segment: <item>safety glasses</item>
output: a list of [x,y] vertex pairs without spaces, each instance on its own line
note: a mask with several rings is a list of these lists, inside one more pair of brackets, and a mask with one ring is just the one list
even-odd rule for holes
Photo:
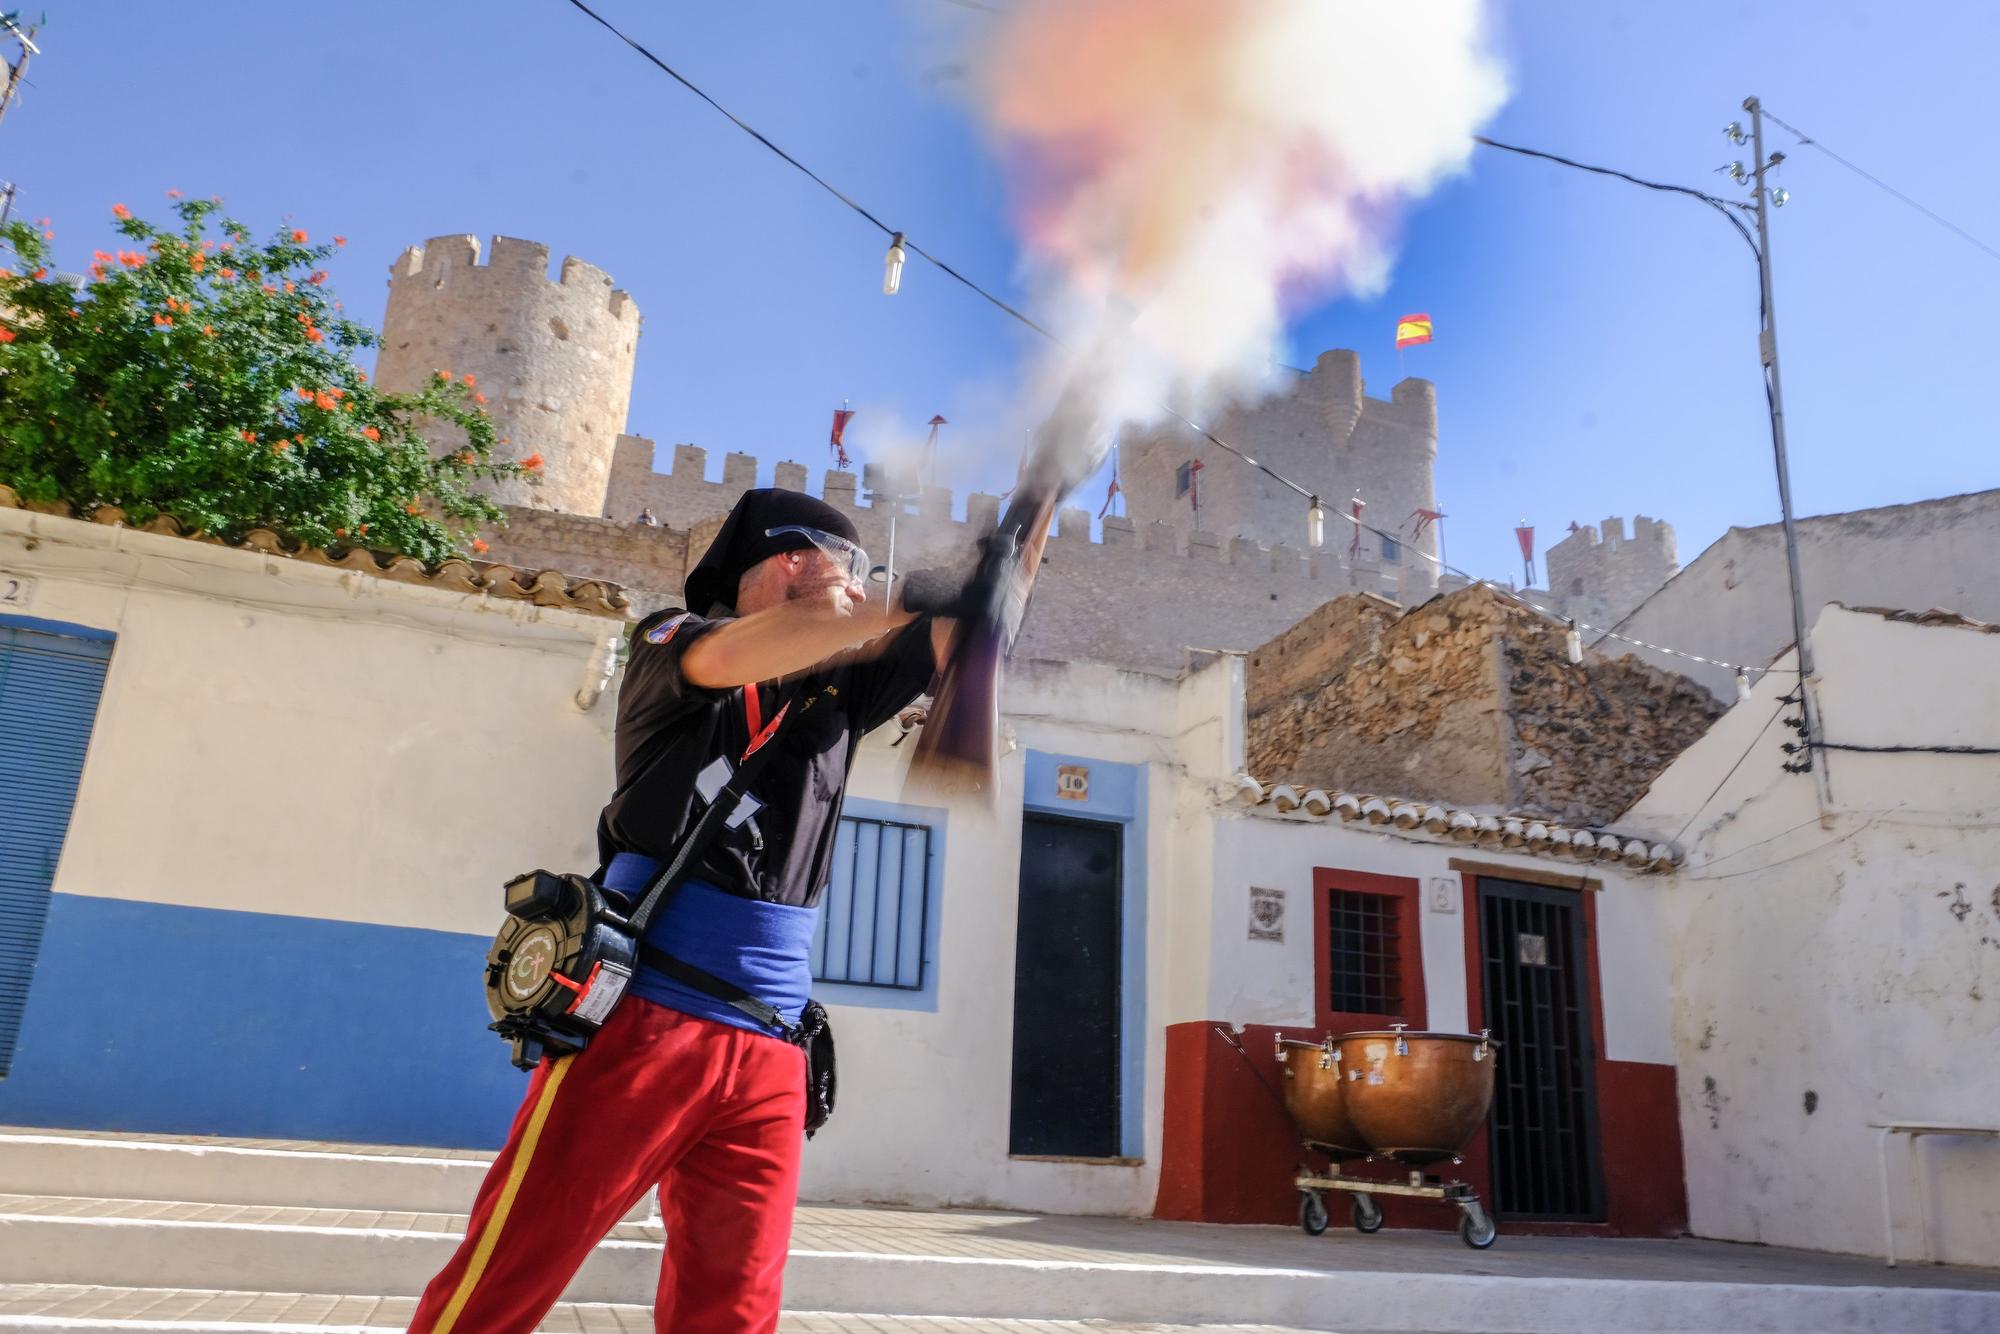
[[845,570],[853,582],[864,582],[870,569],[869,557],[862,547],[840,536],[813,527],[800,525],[787,525],[766,529],[765,537],[796,535],[805,537],[836,566]]

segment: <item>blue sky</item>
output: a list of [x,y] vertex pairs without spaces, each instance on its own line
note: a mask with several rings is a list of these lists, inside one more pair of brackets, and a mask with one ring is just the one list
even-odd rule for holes
[[[824,466],[828,412],[845,398],[861,409],[850,436],[863,455],[941,411],[952,479],[961,487],[1005,488],[1016,454],[993,434],[1033,338],[940,273],[914,262],[897,299],[880,296],[881,236],[559,0],[160,5],[51,2],[31,85],[0,127],[0,175],[18,181],[20,210],[56,218],[60,261],[77,268],[106,240],[112,202],[159,214],[168,188],[222,196],[259,231],[283,217],[350,240],[332,278],[355,317],[379,320],[387,266],[402,246],[451,231],[531,237],[600,264],[634,294],[646,319],[630,428],[660,440],[731,450]],[[1469,170],[1411,211],[1389,291],[1304,312],[1289,337],[1297,365],[1328,347],[1358,347],[1372,393],[1399,379],[1391,331],[1400,312],[1430,311],[1438,342],[1407,353],[1407,371],[1437,381],[1441,420],[1438,484],[1453,562],[1502,579],[1519,571],[1512,525],[1535,522],[1545,548],[1570,522],[1643,512],[1673,522],[1686,561],[1731,525],[1772,521],[1778,505],[1756,361],[1756,273],[1747,248],[1700,204],[1481,150]],[[2000,9],[1957,2],[1631,5],[1542,0],[1495,8],[1513,94],[1491,135],[1728,194],[1713,167],[1747,153],[1720,136],[1746,95],[1998,245],[2000,177],[1988,138],[2000,117],[1990,58],[2000,47]],[[2000,265],[1774,127],[1792,203],[1776,215],[1774,251],[1795,495],[1801,514],[1846,509],[2000,486],[1992,394]],[[962,62],[992,19],[946,0],[745,0],[667,5],[601,0],[600,8],[742,115],[912,237],[1008,295],[1025,299],[995,158],[963,107]]]

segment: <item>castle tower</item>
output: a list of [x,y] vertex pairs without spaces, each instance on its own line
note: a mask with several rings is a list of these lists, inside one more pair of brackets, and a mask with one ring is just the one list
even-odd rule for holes
[[[1405,378],[1386,401],[1366,396],[1356,352],[1331,349],[1287,390],[1223,414],[1210,425],[1217,436],[1318,495],[1327,512],[1325,550],[1373,581],[1408,571],[1403,583],[1410,595],[1426,593],[1436,585],[1436,566],[1409,548],[1436,555],[1435,525],[1417,536],[1417,510],[1435,510],[1434,469],[1437,447],[1436,391],[1430,382]],[[1192,460],[1199,460],[1200,528],[1226,541],[1237,538],[1298,549],[1308,543],[1307,501],[1262,472],[1216,448],[1196,433],[1176,425],[1121,437],[1122,484],[1133,519],[1193,525],[1191,498],[1179,492],[1179,470]],[[1365,503],[1363,521],[1397,539],[1388,542],[1365,531],[1356,547],[1353,527],[1343,519],[1357,493]]]
[[1557,610],[1601,630],[1612,627],[1678,572],[1676,541],[1672,525],[1642,515],[1633,517],[1631,537],[1627,538],[1623,517],[1606,517],[1600,528],[1584,525],[1547,550],[1545,562],[1548,590]]
[[548,246],[496,236],[488,264],[481,265],[479,241],[471,235],[440,236],[404,251],[393,264],[375,380],[386,391],[413,392],[439,370],[475,375],[498,434],[508,440],[495,454],[518,461],[538,452],[546,462],[539,477],[505,482],[489,488],[501,503],[594,516],[602,514],[615,442],[625,429],[641,320],[636,305],[602,270],[570,256],[563,260],[560,281],[550,281]]

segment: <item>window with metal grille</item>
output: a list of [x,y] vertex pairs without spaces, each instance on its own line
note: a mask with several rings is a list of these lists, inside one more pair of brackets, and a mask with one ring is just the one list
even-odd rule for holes
[[1328,977],[1330,1009],[1338,1013],[1392,1015],[1403,1009],[1401,954],[1399,939],[1400,900],[1394,896],[1334,889],[1327,893]]
[[1381,557],[1384,563],[1400,563],[1400,543],[1394,538],[1384,534],[1381,538]]
[[816,981],[921,992],[926,986],[928,921],[934,879],[932,830],[928,825],[844,815],[839,823],[832,859],[832,874],[822,902],[810,959]]

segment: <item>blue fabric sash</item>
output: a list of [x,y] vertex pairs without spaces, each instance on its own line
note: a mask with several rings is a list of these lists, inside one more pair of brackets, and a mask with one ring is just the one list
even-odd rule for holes
[[[656,912],[646,931],[645,942],[680,960],[737,985],[779,1011],[794,1026],[809,996],[811,980],[809,955],[815,929],[816,909],[743,898],[700,880],[689,880]],[[642,966],[633,979],[630,993],[673,1010],[768,1035],[775,1034],[729,1003]],[[603,887],[638,898],[662,869],[659,862],[639,854],[618,853],[607,870]]]

